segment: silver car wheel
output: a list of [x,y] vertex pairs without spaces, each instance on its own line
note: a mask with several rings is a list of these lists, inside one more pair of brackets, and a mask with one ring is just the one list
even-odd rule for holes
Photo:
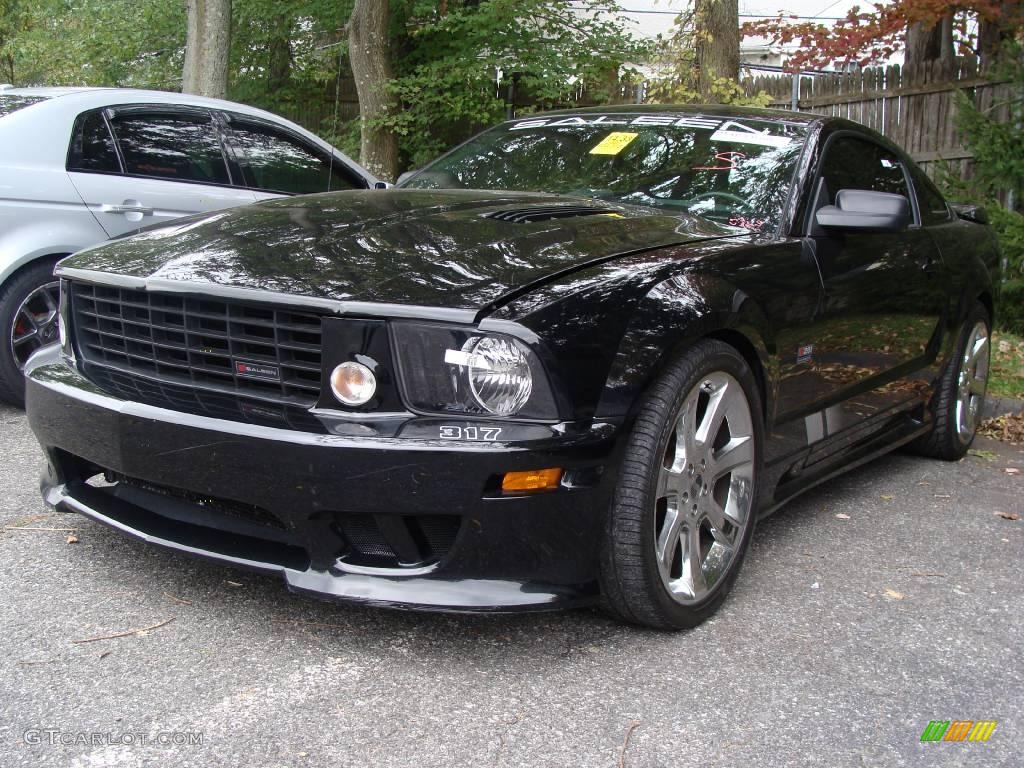
[[677,418],[662,461],[655,496],[654,546],[659,570],[664,586],[676,602],[688,605],[702,601],[725,576],[737,553],[751,519],[755,465],[755,445],[750,404],[740,383],[731,374],[717,371],[704,377],[688,394]]
[[955,409],[955,420],[957,434],[962,443],[966,444],[971,442],[977,429],[986,392],[990,358],[990,342],[987,323],[979,321],[974,326],[968,338],[958,377],[958,388]]
[[59,341],[59,281],[52,281],[41,286],[28,295],[19,307],[14,316],[10,334],[10,346],[12,357],[19,369],[23,368],[29,356],[41,347]]

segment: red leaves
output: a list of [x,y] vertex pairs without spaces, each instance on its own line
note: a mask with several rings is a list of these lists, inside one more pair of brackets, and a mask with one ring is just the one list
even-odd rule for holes
[[[744,23],[741,28],[743,35],[764,37],[774,44],[788,45],[795,42],[799,47],[788,61],[788,68],[795,70],[803,68],[823,68],[834,64],[841,67],[853,63],[863,66],[883,61],[904,48],[907,25],[920,22],[930,27],[953,10],[963,10],[976,15],[980,20],[993,21],[1001,18],[1002,8],[998,0],[974,0],[958,9],[952,8],[947,0],[897,0],[892,4],[873,7],[870,12],[863,12],[859,6],[852,7],[846,17],[829,26],[813,22],[793,23],[792,18],[781,13],[777,18]],[[966,19],[961,19],[961,36],[967,36]],[[1014,20],[1006,19],[1006,23],[1013,24]]]

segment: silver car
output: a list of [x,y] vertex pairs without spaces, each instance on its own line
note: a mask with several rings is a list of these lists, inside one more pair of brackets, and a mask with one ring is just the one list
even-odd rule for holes
[[55,261],[87,246],[187,214],[206,212],[286,195],[382,186],[371,174],[313,134],[273,114],[231,102],[172,93],[140,90],[85,88],[0,88],[0,400],[22,404],[24,386],[21,369],[32,351],[57,339],[58,283],[52,278]]

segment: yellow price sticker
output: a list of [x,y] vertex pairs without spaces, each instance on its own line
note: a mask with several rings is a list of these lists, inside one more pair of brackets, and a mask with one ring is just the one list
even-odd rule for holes
[[636,138],[640,134],[631,132],[612,132],[606,136],[603,140],[590,150],[590,154],[595,155],[617,155]]

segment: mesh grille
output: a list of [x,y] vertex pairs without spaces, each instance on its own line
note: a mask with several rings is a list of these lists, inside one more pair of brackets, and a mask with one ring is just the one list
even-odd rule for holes
[[320,393],[321,365],[321,324],[319,315],[204,298],[197,298],[72,282],[72,309],[80,354],[87,367],[92,366],[129,373],[152,380],[219,392],[243,394],[253,398],[308,407],[315,403]]

